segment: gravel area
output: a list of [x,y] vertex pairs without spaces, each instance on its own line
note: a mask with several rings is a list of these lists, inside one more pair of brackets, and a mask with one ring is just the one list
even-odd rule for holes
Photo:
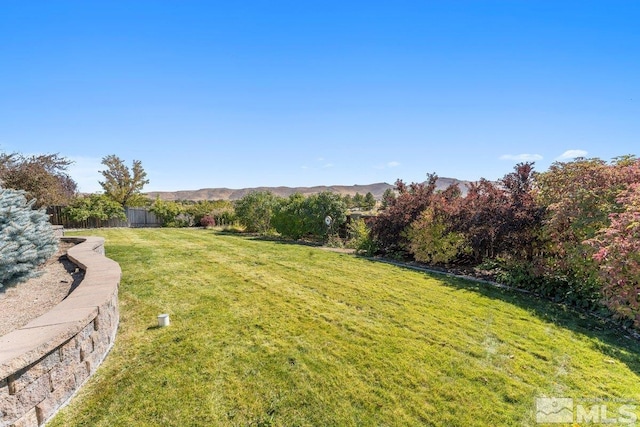
[[33,319],[45,313],[65,298],[80,282],[84,276],[84,272],[66,258],[66,250],[74,243],[61,242],[57,253],[53,256],[41,267],[43,274],[13,286],[0,288],[0,336],[4,335],[23,326]]

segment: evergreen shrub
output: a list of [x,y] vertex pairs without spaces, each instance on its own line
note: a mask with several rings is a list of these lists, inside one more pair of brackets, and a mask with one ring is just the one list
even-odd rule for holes
[[5,189],[0,189],[0,287],[16,283],[27,279],[36,273],[36,268],[47,260],[56,252],[58,245],[58,240],[50,223],[47,215],[43,209],[33,209],[35,199],[27,201],[24,191]]

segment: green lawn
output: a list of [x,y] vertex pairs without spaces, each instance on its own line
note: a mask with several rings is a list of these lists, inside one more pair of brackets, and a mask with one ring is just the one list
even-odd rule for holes
[[[478,426],[535,425],[535,397],[546,396],[612,400],[635,399],[640,404],[640,345],[572,312],[510,292],[462,280],[439,277],[324,250],[196,229],[111,229],[91,232],[107,238],[107,255],[120,263],[123,273],[120,291],[121,323],[115,347],[97,373],[67,407],[55,417],[50,426],[186,426],[190,425],[271,426],[334,426],[403,425]],[[171,327],[155,328],[157,314],[170,313]]]

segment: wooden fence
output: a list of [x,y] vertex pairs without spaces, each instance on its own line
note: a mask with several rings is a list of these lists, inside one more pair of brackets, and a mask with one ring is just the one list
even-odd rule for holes
[[65,229],[78,228],[96,228],[119,227],[130,227],[134,228],[141,227],[161,227],[162,223],[155,215],[146,208],[135,208],[129,207],[125,208],[125,212],[127,219],[126,221],[118,219],[104,220],[90,219],[83,221],[71,221],[63,212],[65,206],[51,206],[47,208],[47,213],[50,217],[50,222],[54,225],[62,225]]

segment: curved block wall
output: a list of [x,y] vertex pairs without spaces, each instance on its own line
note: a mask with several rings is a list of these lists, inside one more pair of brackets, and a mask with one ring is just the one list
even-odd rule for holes
[[95,371],[104,359],[114,343],[119,320],[118,299],[118,287],[121,276],[120,265],[104,256],[104,239],[96,237],[62,238],[62,240],[77,242],[68,251],[68,258],[85,271],[84,278],[78,287],[66,298],[51,310],[19,329],[0,337],[0,427],[16,426],[21,427],[40,426],[53,416],[74,394]]

